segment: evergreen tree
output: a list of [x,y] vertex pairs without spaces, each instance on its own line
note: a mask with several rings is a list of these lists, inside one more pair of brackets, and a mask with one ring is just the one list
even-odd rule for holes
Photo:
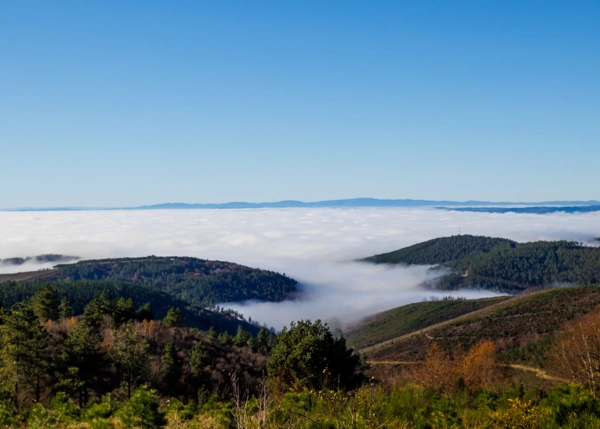
[[144,337],[136,330],[133,323],[127,323],[117,330],[114,330],[114,341],[111,348],[111,355],[119,370],[122,381],[127,385],[127,397],[130,398],[132,389],[145,369],[147,362],[147,354],[149,347],[148,343]]
[[171,307],[167,313],[167,314],[163,320],[163,326],[168,327],[185,327],[185,316],[182,310],[176,307]]
[[120,297],[114,301],[113,306],[113,317],[117,325],[120,325],[130,321],[133,321],[137,319],[137,314],[133,302],[132,297],[127,299]]
[[112,308],[111,303],[108,296],[108,293],[104,290],[97,296],[85,306],[84,310],[83,319],[87,322],[94,327],[99,327],[106,315],[112,315]]
[[67,337],[64,342],[64,346],[61,361],[63,370],[61,375],[62,383],[68,386],[77,393],[80,408],[89,401],[89,390],[94,388],[98,382],[99,374],[99,370],[102,365],[104,354],[99,346],[102,338],[91,325],[85,322],[81,322],[68,331]]
[[344,337],[338,339],[334,338],[327,325],[318,320],[314,322],[302,320],[296,323],[292,322],[289,329],[285,327],[280,334],[278,344],[273,350],[267,365],[268,373],[275,385],[279,388],[290,388],[301,390],[305,388],[316,389],[338,387],[351,388],[362,376],[354,372],[359,362],[359,357],[353,353],[352,349],[347,349]]
[[179,357],[173,343],[170,342],[165,345],[161,359],[161,369],[168,384],[170,384],[176,381],[180,372],[180,368],[181,364]]
[[249,341],[252,337],[252,335],[241,326],[243,325],[238,325],[237,330],[237,332],[233,339],[233,345],[237,347],[243,347],[247,346]]
[[0,354],[2,361],[2,366],[1,370],[12,394],[14,402],[17,407],[25,400],[32,396],[35,402],[40,402],[42,390],[47,380],[47,375],[49,364],[48,347],[50,343],[50,337],[48,333],[41,325],[38,317],[31,307],[30,303],[21,302],[14,305],[11,310],[4,318],[4,324],[1,328],[2,347]]
[[213,341],[217,340],[218,338],[218,332],[214,326],[211,326],[207,332],[207,334],[206,336],[208,340]]
[[269,332],[266,328],[262,327],[259,331],[257,335],[256,340],[258,347],[258,352],[261,353],[266,354],[270,351],[269,340]]
[[59,317],[60,319],[64,319],[69,318],[73,316],[73,312],[70,301],[67,297],[63,297],[63,298],[60,303],[59,308]]
[[138,321],[140,321],[141,322],[145,320],[150,321],[154,320],[154,314],[151,308],[150,303],[145,303],[140,310],[138,317]]
[[209,369],[210,361],[210,357],[208,351],[202,341],[198,341],[189,351],[189,360],[190,372],[199,389],[206,389],[210,383],[211,377]]
[[37,290],[31,299],[31,305],[34,313],[41,321],[52,320],[57,320],[59,316],[59,305],[58,296],[55,290],[51,286],[47,285]]
[[233,338],[226,330],[218,335],[218,341],[222,343],[222,344],[231,345],[233,342]]
[[145,386],[141,386],[120,410],[116,414],[126,428],[131,428],[152,429],[162,427],[165,423],[164,414],[160,411],[159,404],[154,391]]

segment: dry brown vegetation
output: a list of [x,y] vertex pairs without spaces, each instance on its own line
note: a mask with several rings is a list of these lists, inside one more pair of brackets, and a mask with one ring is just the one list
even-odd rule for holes
[[463,385],[473,392],[483,389],[490,390],[497,390],[507,378],[505,372],[498,361],[495,344],[487,339],[475,345],[464,354],[459,348],[452,354],[445,351],[438,344],[433,343],[428,347],[425,360],[412,372],[412,381],[422,386],[434,389],[441,392],[447,392],[459,385]]

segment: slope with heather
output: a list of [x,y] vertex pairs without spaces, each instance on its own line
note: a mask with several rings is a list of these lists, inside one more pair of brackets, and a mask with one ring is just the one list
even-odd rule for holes
[[367,318],[347,330],[345,334],[348,342],[352,347],[362,348],[413,332],[475,311],[503,301],[510,298],[503,296],[476,300],[454,299],[444,299],[437,301],[430,301],[410,304],[380,313]]
[[511,298],[466,315],[401,336],[361,350],[373,361],[418,361],[424,358],[427,348],[434,342],[450,353],[457,348],[466,349],[483,340],[489,339],[495,342],[501,352],[514,360],[543,361],[543,352],[551,343],[555,334],[571,321],[596,309],[600,304],[600,287],[578,287],[576,288],[558,288]]

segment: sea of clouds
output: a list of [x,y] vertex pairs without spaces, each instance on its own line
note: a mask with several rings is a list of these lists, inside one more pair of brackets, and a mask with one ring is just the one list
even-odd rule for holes
[[[270,326],[280,328],[293,320],[319,318],[344,324],[351,323],[367,315],[423,299],[436,294],[418,286],[432,276],[425,267],[387,267],[355,262],[356,259],[393,250],[433,238],[458,234],[459,228],[462,234],[498,236],[520,241],[568,239],[593,244],[593,239],[600,236],[600,213],[535,215],[529,214],[497,214],[458,212],[429,209],[331,209],[294,209],[99,211],[0,212],[0,259],[48,254],[77,255],[83,259],[150,255],[167,256],[193,256],[205,259],[224,260],[285,273],[299,281],[302,292],[298,299],[281,303],[229,303],[225,305]],[[19,266],[0,265],[0,273],[48,268],[53,264],[37,264],[33,260]],[[452,294],[472,298],[492,295],[482,291],[459,291]]]

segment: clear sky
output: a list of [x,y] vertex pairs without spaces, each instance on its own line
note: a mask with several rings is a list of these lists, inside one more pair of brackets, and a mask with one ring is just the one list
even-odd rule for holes
[[555,199],[600,199],[600,1],[334,1],[18,1],[0,1],[0,207],[43,206],[123,206],[169,202],[275,201],[284,199],[317,200],[355,197],[535,201]]

